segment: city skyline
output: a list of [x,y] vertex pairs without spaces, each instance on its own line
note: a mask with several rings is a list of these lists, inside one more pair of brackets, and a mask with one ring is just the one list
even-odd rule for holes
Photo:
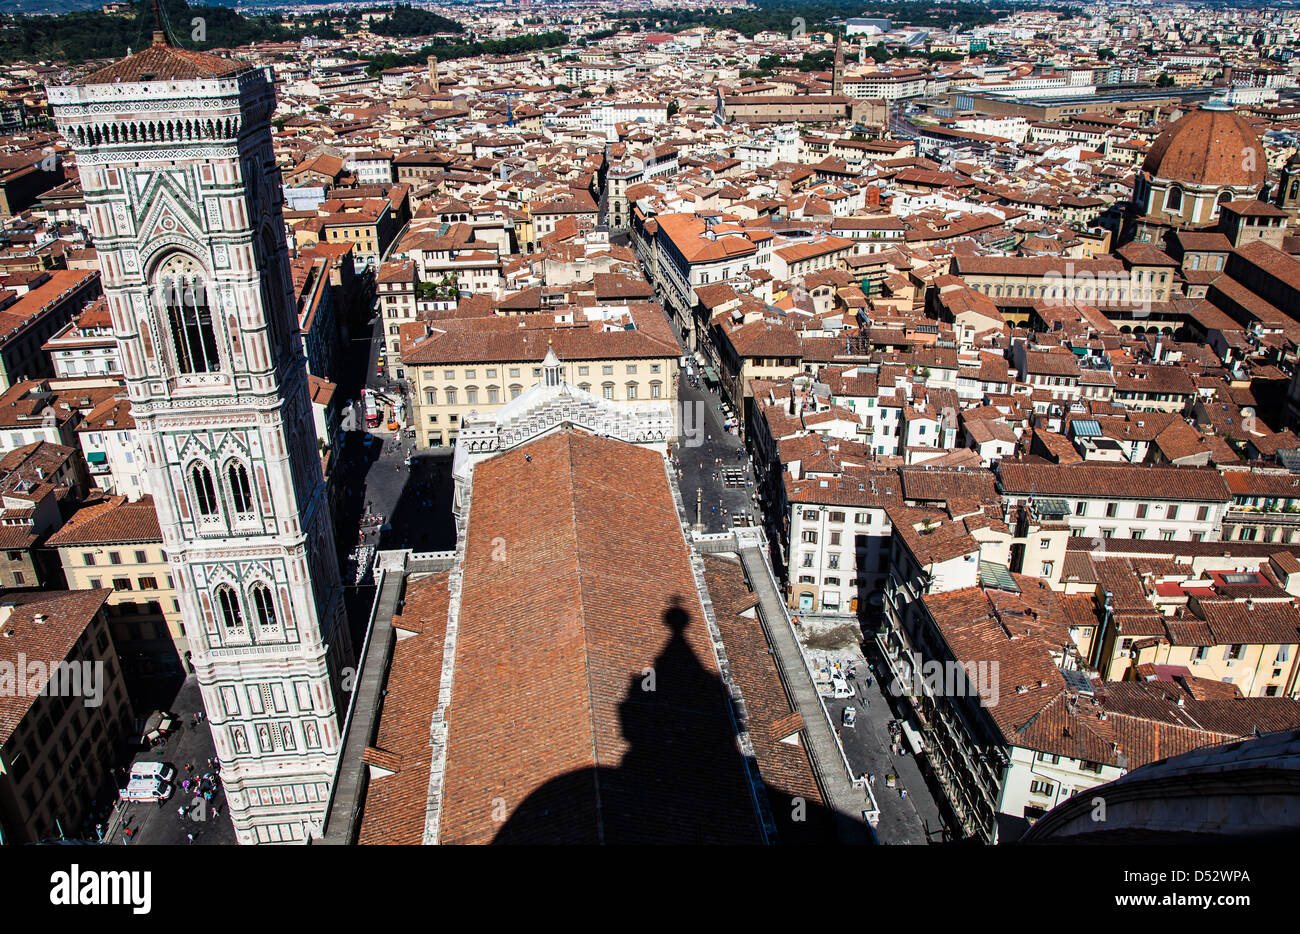
[[[556,4],[286,5],[280,18],[154,1],[6,21],[0,63],[0,632],[55,690],[0,689],[0,826],[6,843],[82,839],[109,845],[799,844],[1242,843],[1294,835],[1292,774],[1300,734],[1300,10],[1153,4],[888,6]],[[48,672],[94,672],[90,714]]]

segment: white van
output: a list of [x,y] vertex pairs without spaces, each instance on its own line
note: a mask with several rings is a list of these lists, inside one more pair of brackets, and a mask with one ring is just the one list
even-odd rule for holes
[[126,788],[120,789],[120,796],[123,801],[132,802],[148,802],[165,801],[172,794],[172,786],[160,778],[132,778]]
[[833,697],[838,699],[847,698],[851,698],[855,696],[855,691],[845,678],[838,676],[833,676],[831,680]]
[[160,779],[165,782],[172,782],[176,773],[174,767],[164,762],[137,762],[131,767],[129,781],[142,780],[151,781],[155,779]]
[[924,740],[920,733],[908,722],[905,719],[902,723],[902,731],[907,741],[913,752],[918,755],[924,753],[925,749],[925,745]]

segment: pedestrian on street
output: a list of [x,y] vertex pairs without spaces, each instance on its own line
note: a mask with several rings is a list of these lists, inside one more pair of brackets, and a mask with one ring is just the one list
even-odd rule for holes
[[188,844],[192,844],[194,841],[194,837],[193,833],[187,833]]
[[902,800],[906,800],[907,798],[907,791],[904,787],[904,789],[901,789],[901,796]]
[[183,819],[185,814],[184,807],[178,807],[178,816]]
[[876,777],[874,773],[870,773],[868,777],[868,781],[871,786],[874,786],[876,782]]

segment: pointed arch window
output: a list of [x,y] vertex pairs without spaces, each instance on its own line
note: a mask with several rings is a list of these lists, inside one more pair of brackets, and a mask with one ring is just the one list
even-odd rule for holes
[[252,601],[258,624],[263,627],[276,627],[277,619],[274,603],[274,599],[270,589],[265,584],[257,583],[251,589]]
[[253,501],[249,479],[247,471],[243,464],[233,462],[228,466],[227,475],[231,492],[232,504],[236,513],[248,513],[253,511]]
[[208,290],[201,270],[192,258],[184,254],[175,254],[158,268],[157,282],[171,332],[177,368],[180,373],[189,374],[215,372],[221,368],[212,310],[209,303]]
[[233,589],[227,585],[220,585],[216,591],[217,603],[222,622],[227,629],[238,629],[243,627],[242,614],[237,595]]
[[217,513],[217,499],[214,481],[210,470],[205,465],[194,465],[191,473],[194,489],[195,498],[199,514],[203,516],[211,516]]

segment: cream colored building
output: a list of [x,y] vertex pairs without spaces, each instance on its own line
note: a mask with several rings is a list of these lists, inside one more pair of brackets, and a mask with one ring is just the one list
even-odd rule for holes
[[59,531],[50,537],[47,545],[57,551],[70,590],[111,588],[106,609],[112,635],[125,669],[132,674],[146,677],[185,671],[189,645],[162,540],[152,497],[147,496],[131,503],[121,496],[111,496],[83,505]]
[[[1101,645],[1098,667],[1107,680],[1132,679],[1131,669],[1143,664],[1182,667],[1196,677],[1235,685],[1247,697],[1295,697],[1299,694],[1297,656],[1300,645],[1300,616],[1290,599],[1256,599],[1238,600],[1196,596],[1195,591],[1185,599],[1158,601],[1157,608],[1166,611],[1164,617],[1118,614]],[[1205,580],[1184,581],[1183,587],[1207,584]],[[1252,572],[1238,576],[1257,576]]]
[[489,414],[542,381],[546,354],[552,350],[560,362],[560,379],[598,397],[635,406],[677,402],[679,350],[658,307],[647,303],[633,308],[625,306],[578,309],[560,318],[577,316],[577,322],[556,324],[556,315],[498,317],[405,325],[402,329],[402,358],[411,390],[413,424],[421,448],[453,444],[468,413]]

